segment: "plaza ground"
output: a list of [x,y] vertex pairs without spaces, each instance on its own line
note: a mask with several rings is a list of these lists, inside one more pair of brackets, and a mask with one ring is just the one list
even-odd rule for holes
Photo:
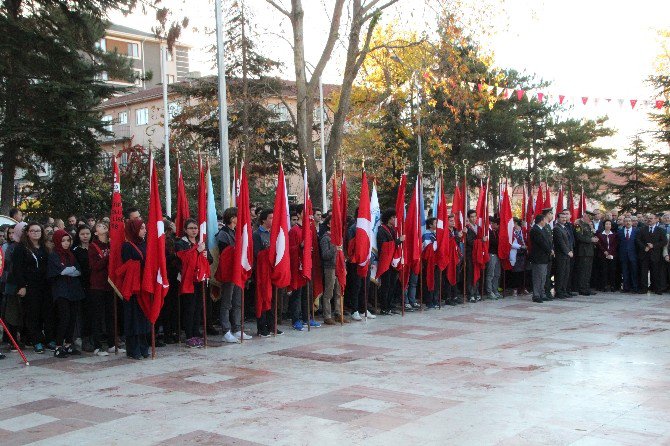
[[16,352],[0,363],[1,406],[0,411],[0,444],[87,445],[351,445],[646,445],[670,445],[670,296],[601,294],[533,305],[527,297],[482,302],[396,316],[380,316],[374,320],[301,332],[287,331],[282,337],[247,341],[242,345],[222,345],[216,336],[208,349],[159,348],[156,360],[131,361],[122,356],[102,358],[86,355],[72,360],[29,353],[30,367],[23,367]]

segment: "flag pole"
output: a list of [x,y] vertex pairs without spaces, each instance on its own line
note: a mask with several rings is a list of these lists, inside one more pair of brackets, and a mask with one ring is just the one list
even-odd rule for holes
[[204,347],[207,348],[207,320],[206,297],[206,287],[208,284],[208,279],[205,279],[201,284],[201,292],[203,308],[203,335]]
[[[240,342],[243,343],[244,337],[244,333],[245,311],[245,288],[241,286],[241,327]],[[237,286],[234,283],[233,286]]]
[[274,289],[274,335],[276,338],[277,334],[277,315],[278,299],[277,301],[278,292],[277,287],[273,287]]
[[[441,309],[442,295],[442,283],[443,279],[442,278],[443,270],[439,270],[439,266],[438,265],[439,274],[438,309]],[[440,163],[439,167],[440,189],[440,195],[438,198],[439,201],[443,195],[446,197],[443,190],[444,185],[443,184],[443,179],[442,166]],[[443,231],[447,230],[445,229],[445,223],[448,228],[448,221],[443,223]],[[439,212],[436,208],[436,212],[438,213],[438,220],[439,218]],[[443,204],[446,206],[446,203]],[[438,206],[439,209],[439,203]],[[443,238],[444,240],[444,235]]]
[[116,294],[114,294],[113,306],[113,310],[114,314],[113,313],[114,333],[114,341],[115,355],[118,355],[118,313],[117,300],[118,298]]
[[464,179],[463,204],[464,210],[462,226],[463,226],[463,230],[462,234],[465,235],[465,239],[463,240],[464,248],[463,277],[463,303],[465,304],[467,300],[467,239],[466,231],[467,217],[468,200],[467,187],[467,173],[469,161],[465,158],[462,162],[464,167]]
[[[369,254],[368,259],[368,269],[366,273],[366,276],[363,277],[364,295],[364,313],[365,321],[367,324],[367,312],[368,314],[367,308],[368,290],[368,286],[367,279],[369,271],[371,258]],[[365,155],[363,155],[362,160],[362,171],[365,172]]]
[[23,352],[19,347],[17,343],[12,335],[10,331],[7,327],[3,319],[1,317],[0,319],[0,323],[4,329],[4,333],[6,333],[10,340],[12,344],[16,349],[19,353],[25,365],[28,366],[30,365]]
[[153,323],[151,323],[151,347],[152,351],[151,352],[152,360],[156,359],[155,358],[155,347],[156,349],[155,342],[155,324]]
[[307,304],[307,320],[308,332],[312,331],[311,330],[311,315],[310,311],[311,301],[311,291],[310,289],[311,281],[307,281],[306,285],[307,291],[307,298],[306,296]]

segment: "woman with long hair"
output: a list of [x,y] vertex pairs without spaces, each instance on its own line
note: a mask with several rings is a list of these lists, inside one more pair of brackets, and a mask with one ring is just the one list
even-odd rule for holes
[[72,244],[72,236],[64,230],[58,230],[53,234],[54,250],[49,255],[48,261],[47,276],[51,283],[52,296],[58,317],[58,322],[56,328],[56,348],[53,355],[58,358],[64,358],[70,355],[78,355],[82,354],[73,346],[75,325],[79,308],[79,304],[84,298],[84,292],[79,278],[82,274],[80,267],[75,256],[70,249]]
[[[144,314],[138,302],[137,296],[134,292],[124,303],[124,328],[126,339],[126,354],[129,358],[137,360],[149,357],[149,348],[147,340],[147,335],[151,334],[151,327],[150,323]],[[121,257],[125,267],[128,262],[135,262],[136,268],[134,273],[135,277],[139,272],[139,278],[143,269],[146,255],[146,245],[145,238],[147,230],[144,222],[140,219],[126,221],[125,226],[126,241],[122,245]]]
[[79,333],[82,339],[82,350],[86,352],[93,352],[94,350],[91,340],[91,326],[90,277],[89,254],[89,249],[92,236],[91,228],[86,225],[79,225],[76,230],[72,251],[78,263],[81,274],[79,278],[82,287],[84,291],[84,300],[81,302],[78,314],[78,323]]
[[55,351],[54,330],[53,303],[48,289],[47,276],[47,252],[45,248],[45,238],[42,226],[35,221],[27,224],[20,241],[17,245],[12,257],[12,275],[24,313],[27,332],[27,338],[32,344],[36,353],[44,353],[44,343],[51,350]]

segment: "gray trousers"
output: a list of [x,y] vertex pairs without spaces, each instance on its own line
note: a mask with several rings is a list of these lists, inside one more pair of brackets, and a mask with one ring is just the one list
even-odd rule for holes
[[541,264],[533,263],[531,268],[532,270],[532,278],[533,298],[537,298],[542,299],[545,294],[545,281],[546,281],[548,265],[546,264]]
[[553,263],[555,267],[554,281],[555,285],[555,295],[560,298],[568,297],[568,284],[570,269],[570,258],[567,256],[557,255],[555,258]]
[[499,258],[496,254],[490,254],[490,259],[486,266],[485,279],[485,287],[487,295],[498,295],[498,287],[500,282],[501,272],[501,266]]
[[224,334],[228,331],[234,333],[241,330],[241,289],[232,283],[223,283],[223,286],[221,298],[220,320]]
[[333,313],[331,305],[331,298],[334,309],[334,313],[338,315],[340,314],[340,300],[341,294],[340,285],[335,274],[335,269],[324,269],[324,291],[322,295],[322,307],[324,319],[332,318]]

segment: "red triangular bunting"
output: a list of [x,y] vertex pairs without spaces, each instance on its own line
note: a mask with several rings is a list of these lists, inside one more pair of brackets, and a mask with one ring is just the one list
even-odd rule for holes
[[585,106],[588,100],[588,97],[582,97],[582,102]]
[[544,94],[545,93],[539,92],[537,94],[537,98],[539,102],[543,102]]
[[523,98],[524,94],[524,90],[518,89],[520,90],[516,90],[517,98],[519,101]]
[[661,109],[664,105],[665,101],[663,100],[656,100],[655,102],[655,106],[657,109]]
[[565,95],[559,95],[559,104],[561,104],[562,105],[565,99]]
[[630,100],[631,108],[634,109],[637,102],[637,100],[636,99],[632,99]]

